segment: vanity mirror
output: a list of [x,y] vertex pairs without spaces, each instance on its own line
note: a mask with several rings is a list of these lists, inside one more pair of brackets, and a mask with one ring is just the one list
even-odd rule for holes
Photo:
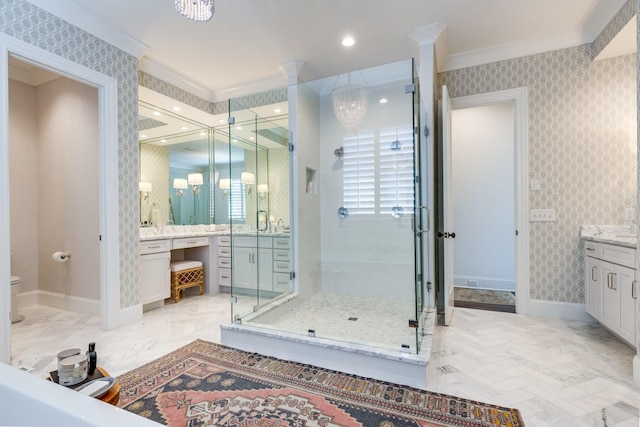
[[[140,193],[140,222],[142,226],[202,224],[242,224],[265,231],[285,230],[289,224],[289,158],[286,102],[247,109],[231,101],[231,113],[218,116],[206,115],[201,111],[195,115],[200,121],[192,120],[183,110],[179,113],[141,100],[139,106],[140,152],[140,183],[148,190]],[[227,123],[229,114],[233,117],[232,124]]]

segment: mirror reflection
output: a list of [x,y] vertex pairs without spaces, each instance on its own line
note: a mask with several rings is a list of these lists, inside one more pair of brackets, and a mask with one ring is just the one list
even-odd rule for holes
[[289,160],[286,103],[233,111],[234,124],[228,125],[226,118],[211,117],[210,122],[219,123],[216,127],[195,120],[140,100],[139,107],[140,150],[140,226],[211,224],[247,225],[247,230],[256,229],[260,232],[280,232],[289,228]]

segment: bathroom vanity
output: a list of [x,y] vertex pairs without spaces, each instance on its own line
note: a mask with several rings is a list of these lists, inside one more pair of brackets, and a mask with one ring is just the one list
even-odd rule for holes
[[582,226],[581,231],[581,237],[584,241],[585,265],[585,304],[587,312],[615,334],[629,344],[635,348],[635,310],[638,291],[636,264],[636,255],[637,239],[626,227],[608,226]]
[[[140,243],[140,300],[147,310],[164,304],[164,300],[170,296],[170,282],[169,265],[172,260],[197,260],[203,262],[205,278],[205,294],[213,294],[235,290],[239,292],[256,291],[260,283],[259,291],[277,294],[289,292],[291,288],[290,273],[291,269],[290,240],[289,236],[283,233],[265,233],[261,234],[239,231],[232,234],[228,228],[202,225],[197,226],[174,226],[141,228]],[[232,267],[235,271],[232,277]]]

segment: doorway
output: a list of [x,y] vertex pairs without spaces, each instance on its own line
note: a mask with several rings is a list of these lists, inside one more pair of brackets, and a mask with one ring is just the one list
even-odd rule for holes
[[98,202],[94,213],[98,218],[97,234],[88,235],[87,240],[94,239],[98,242],[99,274],[99,311],[102,329],[113,329],[119,325],[120,307],[119,229],[118,152],[118,119],[117,80],[33,46],[4,35],[0,34],[0,85],[0,155],[0,237],[0,283],[0,362],[9,363],[11,350],[10,291],[11,247],[11,212],[9,166],[9,57],[12,56],[38,67],[58,73],[72,80],[97,89],[98,131],[96,136],[98,148],[97,166],[98,170],[98,185],[92,189]]
[[[514,311],[523,314],[528,313],[529,288],[528,265],[528,236],[526,151],[526,88],[522,88],[450,99],[452,106],[453,176],[454,220],[456,236],[454,250],[454,286],[472,294],[474,289],[484,289],[480,301],[491,302],[494,295],[500,298],[494,302],[500,310],[513,303]],[[462,298],[455,297],[456,306],[463,306]],[[513,292],[515,297],[510,301],[509,295]]]

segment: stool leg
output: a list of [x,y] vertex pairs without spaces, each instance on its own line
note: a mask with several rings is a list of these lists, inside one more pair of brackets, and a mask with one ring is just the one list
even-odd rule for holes
[[203,295],[204,291],[204,288],[203,283],[201,283],[199,284],[200,290],[200,295]]

